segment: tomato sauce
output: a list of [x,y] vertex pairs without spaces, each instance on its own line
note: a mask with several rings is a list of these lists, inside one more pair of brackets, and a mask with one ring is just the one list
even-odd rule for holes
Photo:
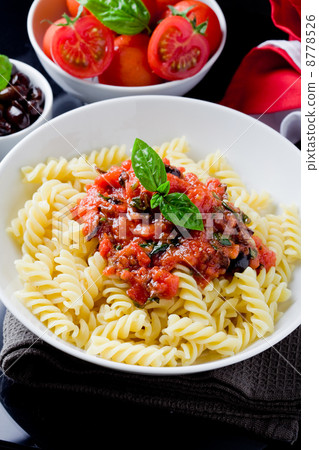
[[206,184],[201,182],[194,173],[185,173],[184,169],[171,166],[168,160],[164,159],[168,179],[170,183],[170,193],[176,192],[185,193],[198,208],[202,216],[204,225],[203,231],[188,230],[176,226],[161,214],[159,208],[151,209],[150,202],[153,194],[145,189],[136,177],[130,160],[124,161],[120,167],[114,166],[105,173],[100,173],[92,185],[87,185],[87,194],[72,210],[73,218],[83,224],[83,232],[87,239],[98,238],[98,250],[108,263],[104,272],[105,276],[116,275],[130,284],[128,294],[138,305],[143,305],[148,301],[156,301],[160,298],[171,299],[177,294],[179,279],[171,272],[179,264],[189,267],[196,281],[203,287],[213,279],[222,275],[231,277],[235,271],[242,271],[249,266],[258,271],[264,266],[267,270],[276,263],[276,257],[248,227],[250,220],[241,210],[228,201],[227,187],[217,179],[209,179]]

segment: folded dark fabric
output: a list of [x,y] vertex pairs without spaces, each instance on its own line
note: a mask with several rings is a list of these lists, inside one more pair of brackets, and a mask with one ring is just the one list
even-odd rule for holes
[[236,364],[212,371],[180,376],[147,376],[111,370],[94,365],[70,356],[45,343],[24,327],[17,319],[7,312],[5,317],[3,333],[4,343],[0,356],[0,364],[4,373],[18,383],[42,389],[88,394],[106,398],[119,399],[142,405],[168,409],[177,412],[219,421],[240,427],[262,437],[292,443],[298,438],[300,419],[300,372],[301,368],[300,357],[300,327],[274,347],[252,358]]

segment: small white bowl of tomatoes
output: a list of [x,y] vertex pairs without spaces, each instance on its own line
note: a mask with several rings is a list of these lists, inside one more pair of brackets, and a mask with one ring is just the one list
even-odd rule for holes
[[35,0],[30,8],[27,25],[30,41],[43,67],[62,89],[76,96],[86,103],[112,98],[135,95],[184,95],[202,80],[215,63],[223,49],[226,38],[226,23],[223,13],[215,0],[124,0],[120,1],[98,0]]

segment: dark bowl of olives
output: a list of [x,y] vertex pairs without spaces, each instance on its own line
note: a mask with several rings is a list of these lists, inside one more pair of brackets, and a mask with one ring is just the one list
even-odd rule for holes
[[12,69],[10,80],[7,86],[0,90],[0,159],[23,138],[32,131],[50,119],[52,115],[53,96],[51,88],[45,77],[35,69],[27,64],[10,58]]

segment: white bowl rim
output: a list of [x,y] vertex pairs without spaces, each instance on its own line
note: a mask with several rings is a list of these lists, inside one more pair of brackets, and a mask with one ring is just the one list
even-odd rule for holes
[[[51,110],[53,103],[53,93],[50,85],[48,81],[43,74],[36,69],[30,65],[22,61],[9,58],[11,63],[17,66],[17,68],[23,72],[26,71],[32,74],[31,76],[28,75],[32,84],[36,87],[40,87],[43,93],[45,98],[44,103],[44,107],[43,111],[36,121],[29,126],[15,133],[3,136],[0,136],[0,143],[7,141],[14,137],[18,139],[19,137],[23,138],[23,134],[27,133],[28,134],[40,126],[39,121],[47,121],[46,117]],[[40,84],[31,77],[33,76],[41,80],[41,86],[37,85]]]
[[[178,375],[184,375],[209,371],[228,366],[243,361],[259,354],[269,349],[286,337],[298,327],[301,322],[301,318],[300,314],[295,316],[286,328],[282,330],[278,329],[277,332],[258,340],[258,349],[249,346],[241,352],[229,357],[209,362],[187,366],[167,367],[148,367],[115,362],[92,355],[87,354],[85,351],[59,338],[47,329],[45,333],[40,332],[39,326],[29,322],[28,318],[21,312],[16,310],[7,297],[4,287],[0,285],[0,296],[1,300],[7,309],[24,325],[32,332],[41,339],[58,349],[70,355],[91,363],[110,369],[138,374],[167,376]],[[9,152],[0,163],[0,180],[2,173],[10,163],[11,159],[14,159],[19,152],[21,147],[26,145],[40,133],[43,133],[47,127],[52,126],[71,115],[81,114],[83,110],[88,111],[104,104],[112,107],[112,103],[143,102],[167,102],[171,101],[183,103],[202,104],[210,105],[211,108],[228,110],[228,112],[247,121],[247,125],[256,125],[262,128],[265,132],[273,135],[286,146],[289,145],[292,151],[300,156],[300,152],[289,140],[267,125],[254,118],[236,110],[217,104],[202,100],[184,97],[164,95],[163,96],[153,95],[148,95],[144,96],[132,96],[109,99],[82,106],[74,110],[69,111],[49,121],[41,127],[36,129],[13,147],[12,151]]]
[[78,83],[83,87],[88,84],[93,85],[97,90],[115,92],[119,91],[123,93],[130,92],[137,94],[143,94],[151,89],[154,94],[163,90],[163,86],[168,87],[177,85],[180,86],[187,83],[187,81],[200,77],[202,73],[208,71],[218,58],[224,48],[227,36],[227,24],[222,10],[216,0],[208,0],[214,4],[214,11],[218,13],[218,17],[222,33],[222,39],[219,47],[215,53],[211,56],[201,70],[194,75],[190,77],[179,80],[169,81],[165,81],[162,83],[146,86],[124,86],[110,85],[99,83],[92,83],[85,79],[78,78],[71,75],[66,72],[49,58],[47,56],[43,51],[43,50],[38,43],[34,35],[32,23],[35,9],[36,9],[38,4],[41,0],[34,0],[30,8],[27,19],[27,30],[32,46],[36,51],[36,53],[40,53],[52,70],[57,70],[60,75],[73,82]]

